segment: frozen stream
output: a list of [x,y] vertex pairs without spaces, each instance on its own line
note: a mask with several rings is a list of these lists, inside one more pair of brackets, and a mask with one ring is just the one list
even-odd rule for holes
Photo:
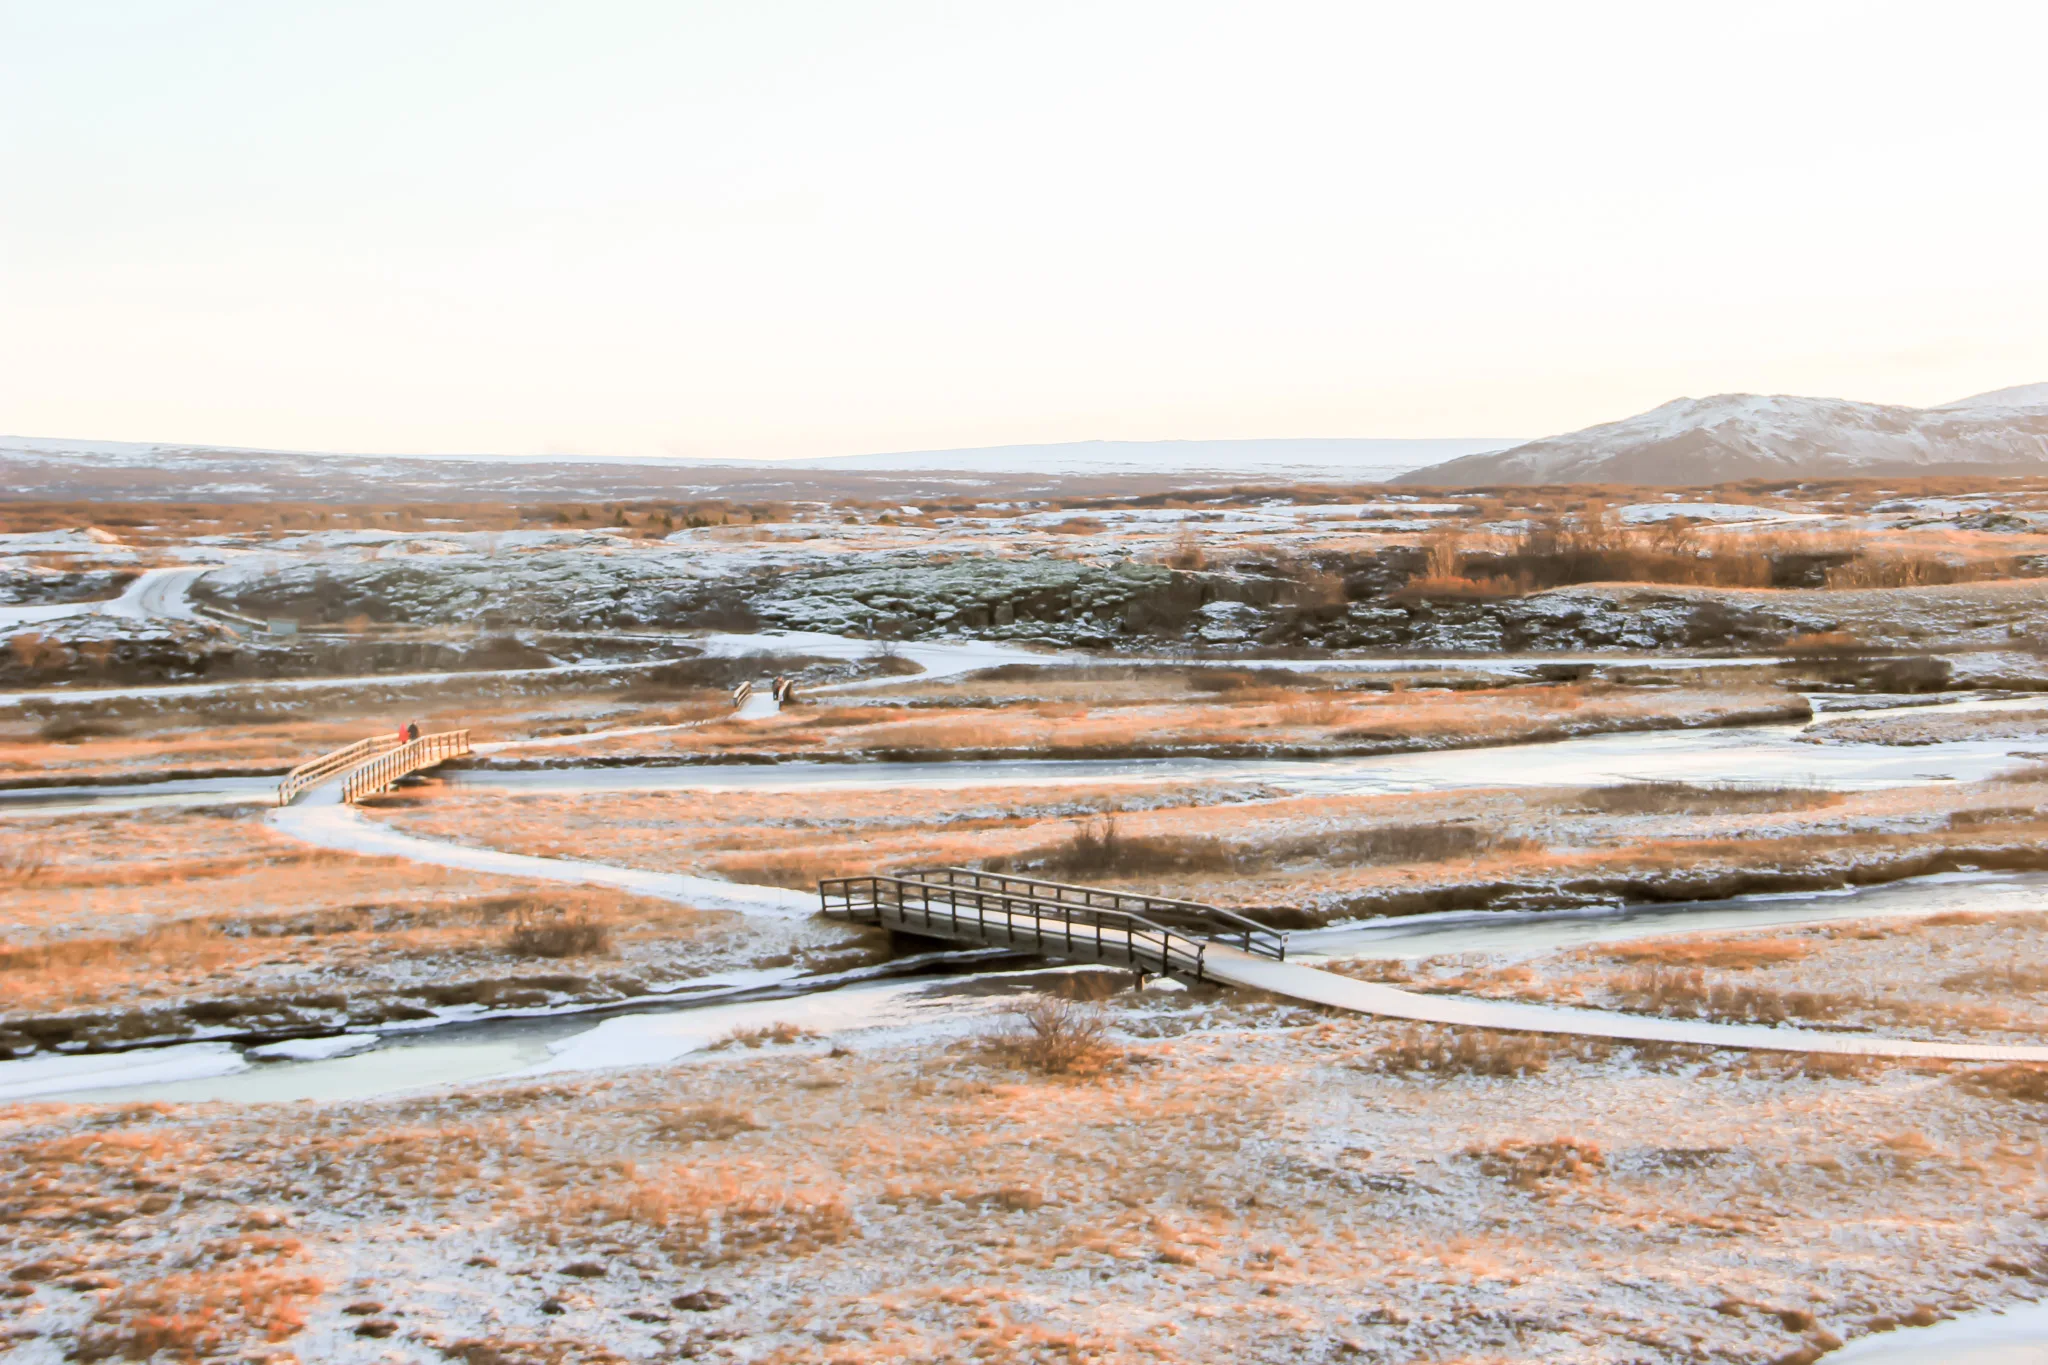
[[[1330,759],[1262,759],[1183,757],[1132,759],[1022,759],[985,762],[850,763],[785,762],[768,765],[697,765],[458,771],[449,775],[458,786],[542,793],[583,793],[675,790],[768,792],[1196,781],[1258,784],[1306,795],[1387,794],[1505,786],[1592,786],[1639,780],[1795,784],[1854,789],[1982,780],[2027,763],[2013,754],[2026,745],[2008,740],[1963,741],[1914,746],[1810,743],[1800,739],[1804,724],[1787,724],[1609,734],[1549,742]],[[1831,722],[1856,713],[1832,713]]]
[[[837,1037],[856,1047],[962,1034],[983,1027],[993,1005],[984,988],[1004,973],[862,982],[803,993],[801,982],[783,981],[765,999],[649,1001],[595,1021],[586,1013],[486,1018],[426,1028],[403,1026],[375,1035],[370,1048],[313,1060],[262,1060],[226,1043],[198,1043],[87,1057],[52,1057],[0,1063],[0,1103],[22,1099],[252,1103],[354,1100],[490,1079],[679,1062],[732,1030],[788,1021],[818,1033],[817,1048]],[[1309,963],[1328,957],[1410,958],[1464,951],[1530,955],[1582,945],[1705,930],[1726,932],[1854,918],[2033,908],[2048,889],[2048,874],[1928,877],[1870,889],[1631,908],[1545,912],[1447,914],[1372,921],[1291,935],[1291,955]]]
[[[1303,795],[1386,794],[1494,786],[1593,786],[1635,780],[1793,784],[1859,789],[1985,779],[2027,764],[2025,740],[1972,740],[1908,746],[1864,743],[1822,744],[1802,740],[1803,723],[1608,734],[1541,743],[1325,759],[1165,758],[1131,759],[1018,759],[987,762],[703,764],[615,767],[565,765],[531,770],[459,769],[447,775],[457,786],[541,793],[947,789],[996,786],[1201,782],[1255,784]],[[274,778],[233,777],[99,786],[0,789],[0,816],[170,805],[267,804],[274,796]],[[2013,701],[1965,701],[1912,708],[1915,715],[2044,706],[2030,698]],[[1830,711],[1817,718],[1827,723],[1894,712]]]

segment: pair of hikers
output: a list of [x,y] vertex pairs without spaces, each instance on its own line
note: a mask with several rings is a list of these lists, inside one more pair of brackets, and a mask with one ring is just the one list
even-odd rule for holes
[[399,728],[397,732],[397,740],[399,744],[403,744],[418,740],[421,733],[419,723],[415,720]]

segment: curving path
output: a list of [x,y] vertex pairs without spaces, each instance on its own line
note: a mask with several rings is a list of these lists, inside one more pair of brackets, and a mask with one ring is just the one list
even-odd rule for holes
[[191,586],[214,566],[168,566],[144,570],[114,599],[0,608],[0,631],[8,631],[47,621],[93,615],[101,615],[137,621],[154,618],[193,621],[200,620],[188,596]]
[[308,791],[298,804],[269,811],[265,822],[284,834],[321,847],[371,856],[398,857],[432,865],[566,884],[607,886],[688,905],[786,919],[807,918],[817,910],[813,895],[771,887],[758,887],[678,873],[667,873],[589,862],[511,853],[422,839],[368,819],[340,800],[341,782],[338,777]]
[[1551,1033],[1629,1041],[1654,1041],[1739,1049],[1867,1056],[2048,1063],[2048,1046],[2014,1046],[1891,1039],[1755,1025],[1733,1025],[1620,1014],[1605,1011],[1440,995],[1421,995],[1384,984],[1361,981],[1293,963],[1278,962],[1212,943],[1205,954],[1205,970],[1216,979],[1314,1004],[1392,1018],[1503,1031]]

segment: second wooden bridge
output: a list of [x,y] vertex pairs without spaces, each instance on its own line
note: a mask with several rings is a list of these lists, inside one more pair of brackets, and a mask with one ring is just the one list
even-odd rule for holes
[[394,735],[367,738],[318,757],[291,770],[278,786],[278,805],[289,805],[309,789],[339,776],[341,800],[347,804],[389,789],[405,776],[471,753],[468,729],[423,735],[405,743]]
[[932,938],[1008,947],[1073,960],[1113,963],[1156,974],[1204,980],[1208,947],[1216,943],[1269,959],[1285,960],[1286,936],[1235,912],[1197,903],[947,866],[900,875],[827,879],[819,883],[821,907],[825,915]]

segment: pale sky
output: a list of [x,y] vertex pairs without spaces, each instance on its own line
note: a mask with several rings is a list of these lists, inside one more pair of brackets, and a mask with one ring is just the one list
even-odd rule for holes
[[1627,415],[1685,393],[1790,392],[1923,404],[2048,377],[2048,102],[2040,96],[2048,6],[2036,3],[1365,4],[942,0],[934,3],[431,0],[0,0],[0,433],[358,451],[798,456],[1085,439],[1541,435]]

